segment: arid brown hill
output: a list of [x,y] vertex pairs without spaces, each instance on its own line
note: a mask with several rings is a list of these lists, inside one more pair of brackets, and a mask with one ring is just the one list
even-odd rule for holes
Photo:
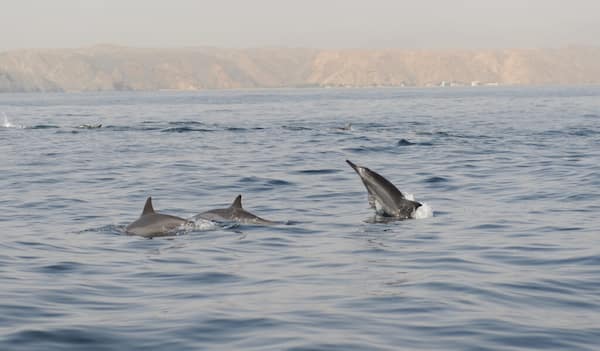
[[334,50],[265,48],[254,49],[185,48],[181,49],[146,49],[104,45],[78,49],[37,49],[0,52],[0,92],[76,91],[129,90],[159,90],[163,89],[184,90],[323,86],[346,87],[393,86],[477,85],[484,84],[523,85],[600,84],[600,48],[580,47],[556,49],[456,50],[376,50],[358,49]]

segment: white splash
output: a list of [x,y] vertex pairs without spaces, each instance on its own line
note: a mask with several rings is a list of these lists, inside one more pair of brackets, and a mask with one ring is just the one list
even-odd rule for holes
[[8,118],[4,112],[3,111],[4,120],[4,124],[3,122],[2,127],[7,128],[23,128],[23,126],[19,125],[15,125],[8,120]]
[[188,220],[193,225],[192,229],[196,231],[207,231],[214,230],[219,227],[217,223],[212,221],[194,217]]
[[12,124],[8,119],[6,115],[6,114],[3,113],[4,117],[4,122],[2,126],[5,128],[12,128],[13,126]]
[[[418,219],[423,219],[433,217],[433,211],[432,207],[427,204],[428,203],[421,202],[421,206],[417,208],[417,209],[413,214],[413,218]],[[416,201],[413,194],[407,193],[406,192],[405,197],[405,198],[412,201]]]
[[433,217],[433,209],[426,203],[422,203],[422,207],[421,205],[414,213],[414,218],[417,219],[421,219]]

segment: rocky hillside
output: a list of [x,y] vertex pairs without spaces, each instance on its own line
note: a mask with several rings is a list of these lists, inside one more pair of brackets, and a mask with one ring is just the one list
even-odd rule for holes
[[260,49],[187,48],[183,49],[148,49],[111,46],[96,46],[82,49],[41,49],[0,52],[0,92],[74,91],[129,90],[159,90],[163,89],[184,90],[324,86],[339,87],[469,85],[499,84],[503,85],[600,84],[600,48],[473,50],[333,50],[268,48]]

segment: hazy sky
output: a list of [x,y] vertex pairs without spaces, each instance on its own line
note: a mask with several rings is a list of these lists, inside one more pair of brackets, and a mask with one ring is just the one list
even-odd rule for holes
[[385,47],[410,48],[556,47],[570,45],[600,45],[600,0],[345,0],[70,0],[0,0],[0,50],[20,48],[77,47],[105,43],[144,47],[212,46],[225,47],[253,47],[378,48]]

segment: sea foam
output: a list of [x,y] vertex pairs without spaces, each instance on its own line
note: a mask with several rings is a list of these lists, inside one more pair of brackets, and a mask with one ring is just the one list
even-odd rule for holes
[[[416,219],[421,219],[433,217],[433,211],[432,207],[427,204],[428,203],[421,202],[421,206],[416,209],[412,216]],[[412,201],[416,201],[414,195],[409,193],[408,193],[406,195],[405,193],[405,198]]]

